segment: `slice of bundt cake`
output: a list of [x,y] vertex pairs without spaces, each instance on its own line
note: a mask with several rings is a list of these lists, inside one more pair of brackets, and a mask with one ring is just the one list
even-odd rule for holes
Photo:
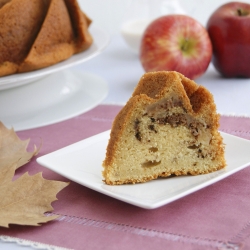
[[46,67],[52,65],[68,58],[74,54],[87,49],[91,46],[93,39],[88,30],[91,21],[86,14],[82,12],[76,0],[0,0],[0,76],[3,76],[19,72],[26,72]]
[[119,184],[145,182],[160,177],[164,177],[172,175],[192,175],[203,174],[218,170],[225,167],[226,163],[224,157],[224,147],[221,135],[218,131],[219,123],[219,116],[216,112],[216,107],[212,95],[206,88],[198,85],[193,81],[176,72],[161,72],[145,73],[140,80],[132,96],[124,107],[119,113],[114,120],[106,153],[106,157],[103,163],[104,170],[103,175],[105,183],[113,185]]

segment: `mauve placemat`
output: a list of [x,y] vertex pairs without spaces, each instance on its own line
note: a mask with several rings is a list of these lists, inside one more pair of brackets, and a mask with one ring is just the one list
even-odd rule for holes
[[[156,249],[250,249],[250,168],[247,168],[219,182],[155,210],[147,210],[131,205],[96,192],[73,182],[57,195],[59,200],[53,203],[54,213],[60,215],[59,219],[37,227],[11,225],[9,229],[0,228],[0,234],[72,249]],[[101,105],[86,113],[63,122],[31,130],[17,132],[21,139],[31,138],[30,149],[34,143],[38,145],[42,137],[43,145],[38,157],[109,129],[115,116],[122,106],[106,105]],[[243,138],[250,139],[250,118],[242,117],[230,117],[222,116],[220,130]],[[67,179],[41,166],[34,160],[17,170],[16,177],[28,171],[31,175],[42,171],[44,178],[65,181]]]

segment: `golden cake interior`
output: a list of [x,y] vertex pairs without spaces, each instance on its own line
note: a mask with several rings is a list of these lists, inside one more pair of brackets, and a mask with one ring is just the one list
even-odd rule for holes
[[104,170],[103,175],[105,183],[113,185],[119,184],[145,182],[160,177],[164,177],[172,175],[192,175],[203,174],[215,171],[225,167],[226,163],[224,157],[224,147],[221,135],[218,131],[219,123],[219,116],[216,112],[216,107],[211,93],[206,89],[176,72],[163,72],[146,73],[139,82],[132,96],[124,107],[115,118],[111,131],[105,159],[103,163]]

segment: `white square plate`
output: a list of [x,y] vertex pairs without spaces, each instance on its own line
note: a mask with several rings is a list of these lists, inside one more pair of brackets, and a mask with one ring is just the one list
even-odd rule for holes
[[61,149],[38,158],[37,162],[43,166],[73,181],[104,194],[123,201],[143,208],[150,209],[157,208],[187,195],[223,179],[250,165],[250,141],[224,133],[221,133],[224,139],[226,146],[226,156],[227,168],[209,174],[194,176],[181,176],[170,178],[162,178],[144,183],[138,184],[112,186],[104,184],[102,174],[102,163],[105,157],[107,144],[109,139],[110,131],[107,131],[94,136]]

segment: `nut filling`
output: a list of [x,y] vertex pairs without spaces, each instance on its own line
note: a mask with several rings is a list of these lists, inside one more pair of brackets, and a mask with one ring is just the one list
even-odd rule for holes
[[141,141],[141,134],[139,130],[139,124],[140,122],[137,118],[134,124],[135,134],[136,139],[140,141]]
[[[148,116],[150,120],[149,122],[148,129],[157,133],[157,130],[155,124],[164,125],[168,124],[172,127],[182,126],[186,126],[190,131],[192,135],[196,138],[200,135],[201,131],[209,127],[209,125],[206,125],[203,121],[196,119],[189,114],[188,114],[181,101],[174,97],[173,96],[170,100],[164,99],[147,107],[143,117]],[[140,131],[140,120],[136,119],[134,124],[135,132],[135,137],[140,141],[142,141],[142,135]]]
[[[190,131],[193,136],[197,139],[197,138],[200,134],[202,129],[205,129],[209,127],[205,124],[201,122],[191,118],[191,116],[187,114],[173,114],[168,116],[159,118],[150,117],[150,121],[151,123],[152,124],[148,125],[148,129],[157,133],[157,131],[155,128],[154,123],[161,125],[165,125],[168,124],[172,127],[182,126],[186,126]],[[135,130],[135,137],[140,141],[142,140],[142,136],[140,130],[140,121],[137,119],[134,126]]]
[[187,127],[195,138],[197,138],[200,134],[201,129],[203,128],[207,128],[207,126],[203,123],[192,118],[190,115],[186,114],[173,114],[162,118],[155,118],[156,122],[159,124],[164,124],[162,125],[170,124],[172,128],[173,127],[176,127],[181,125]]

